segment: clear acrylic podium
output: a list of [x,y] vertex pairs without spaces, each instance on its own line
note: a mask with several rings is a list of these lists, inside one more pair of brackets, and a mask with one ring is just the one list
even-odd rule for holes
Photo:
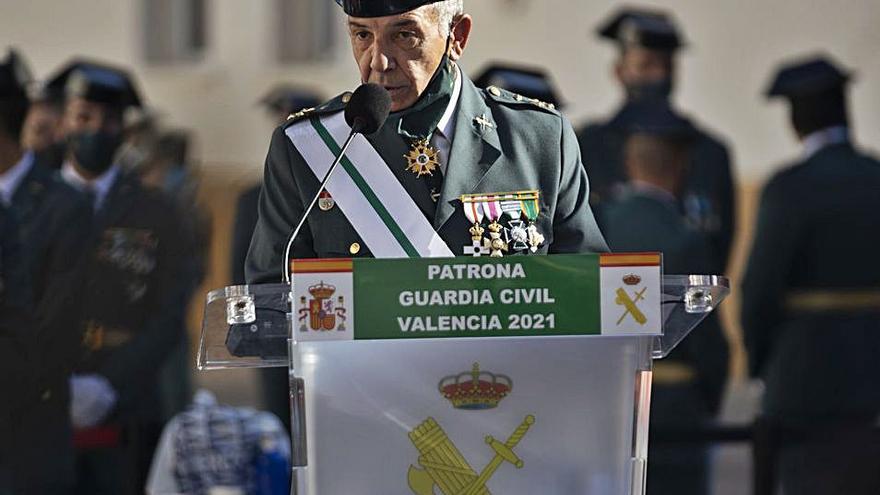
[[[286,284],[237,286],[213,291],[208,295],[198,359],[201,370],[243,367],[285,367],[289,369],[292,418],[292,494],[414,494],[418,495],[521,494],[644,494],[646,480],[648,425],[653,360],[665,357],[729,292],[728,280],[719,276],[658,276],[660,330],[650,335],[543,335],[479,337],[452,337],[426,333],[417,338],[382,337],[347,340],[338,338],[369,308],[330,292],[341,284],[332,285],[322,277],[293,280],[293,286],[309,284],[310,300]],[[639,303],[646,291],[620,284],[614,321],[634,317],[630,303]],[[580,296],[555,290],[550,299],[572,301]],[[300,338],[312,327],[324,332],[319,340]],[[382,291],[365,274],[358,283]],[[398,299],[403,305],[409,302],[405,290]],[[512,287],[525,281],[502,281]],[[381,313],[396,308],[370,308]]]

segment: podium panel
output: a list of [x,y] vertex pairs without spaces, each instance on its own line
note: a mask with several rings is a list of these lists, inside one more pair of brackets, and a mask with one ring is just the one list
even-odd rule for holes
[[651,339],[554,337],[528,340],[520,338],[398,341],[308,342],[292,345],[293,370],[304,380],[305,426],[308,433],[307,467],[297,468],[300,494],[337,493],[429,494],[498,493],[502,494],[575,493],[630,494],[633,470],[639,466],[632,449],[637,375],[650,359]]

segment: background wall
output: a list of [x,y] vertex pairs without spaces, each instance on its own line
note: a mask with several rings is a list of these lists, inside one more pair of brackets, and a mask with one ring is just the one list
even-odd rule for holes
[[[194,128],[201,142],[202,160],[212,166],[232,168],[246,174],[259,172],[272,125],[253,103],[266,88],[277,81],[295,81],[318,88],[330,96],[355,86],[358,82],[343,29],[338,29],[335,55],[320,63],[281,65],[274,58],[277,4],[271,0],[235,1],[206,0],[208,37],[206,54],[199,62],[163,67],[147,66],[143,56],[143,0],[80,0],[73,2],[42,0],[0,0],[0,44],[20,47],[39,78],[45,76],[74,54],[84,54],[133,67],[150,104],[165,112],[169,123]],[[880,141],[880,29],[880,3],[875,0],[842,0],[831,2],[815,0],[647,0],[639,3],[671,10],[682,26],[691,45],[682,55],[678,101],[681,107],[730,141],[736,152],[739,175],[744,182],[760,181],[797,151],[781,103],[767,104],[760,95],[775,64],[785,57],[822,50],[833,54],[845,65],[858,70],[858,81],[852,93],[857,139],[869,146]],[[466,9],[475,17],[475,31],[462,65],[471,74],[492,58],[545,66],[553,73],[568,104],[567,112],[575,124],[586,117],[605,114],[614,107],[619,95],[611,80],[612,47],[594,39],[594,26],[622,3],[605,0],[465,0]],[[340,11],[338,28],[343,28],[344,17]],[[332,0],[295,0],[326,3]]]

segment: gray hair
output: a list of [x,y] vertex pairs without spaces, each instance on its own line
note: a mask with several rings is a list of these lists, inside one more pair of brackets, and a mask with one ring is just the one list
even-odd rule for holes
[[464,0],[444,0],[435,3],[431,6],[435,9],[435,14],[442,34],[445,38],[449,36],[452,24],[456,17],[460,16],[464,13],[463,4]]

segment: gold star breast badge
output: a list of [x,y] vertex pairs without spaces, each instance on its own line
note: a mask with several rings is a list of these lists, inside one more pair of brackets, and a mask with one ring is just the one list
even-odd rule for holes
[[411,171],[419,177],[426,175],[433,175],[434,170],[439,166],[438,155],[438,151],[431,145],[427,139],[419,139],[414,141],[409,152],[404,155],[408,163],[407,170]]

